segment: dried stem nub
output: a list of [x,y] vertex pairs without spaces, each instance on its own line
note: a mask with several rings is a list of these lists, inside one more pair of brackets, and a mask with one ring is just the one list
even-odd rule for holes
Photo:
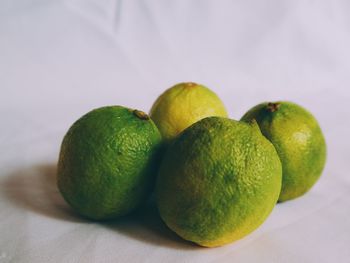
[[145,113],[143,111],[135,110],[134,109],[133,113],[135,116],[142,120],[149,120],[149,116]]
[[278,110],[280,106],[280,103],[276,103],[278,102],[274,103],[271,102],[267,104],[267,110],[270,112],[274,112]]

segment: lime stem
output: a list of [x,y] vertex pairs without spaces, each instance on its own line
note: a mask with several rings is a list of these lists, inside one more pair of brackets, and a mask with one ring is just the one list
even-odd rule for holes
[[133,113],[135,116],[142,120],[149,120],[149,116],[145,113],[143,111],[135,110],[134,109]]
[[197,86],[198,86],[198,84],[193,82],[188,82],[184,84],[186,85],[185,86],[189,88],[191,88]]
[[267,110],[270,112],[274,112],[278,110],[280,106],[280,103],[276,103],[278,102],[274,103],[271,102],[267,104]]

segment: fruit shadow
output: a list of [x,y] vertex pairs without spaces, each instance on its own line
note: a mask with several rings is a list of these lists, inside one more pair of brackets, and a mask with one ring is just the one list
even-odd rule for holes
[[[57,189],[56,180],[56,164],[40,164],[18,170],[12,173],[4,179],[3,183],[5,196],[16,207],[48,217],[74,223],[82,223],[91,224],[91,221],[80,216],[71,209],[66,203]],[[145,243],[168,247],[176,249],[195,249],[199,247],[192,243],[184,240],[177,236],[175,233],[168,229],[159,216],[154,199],[152,199],[132,214],[113,221],[95,222],[101,226],[110,229],[120,234]]]
[[84,219],[80,219],[76,214],[76,213],[69,208],[61,196],[56,186],[56,164],[40,164],[20,169],[12,173],[5,179],[4,183],[5,197],[16,206],[22,209],[56,219],[73,222],[84,222]]
[[161,219],[159,215],[158,210],[153,199],[148,202],[133,213],[129,215],[119,219],[115,221],[111,221],[103,223],[104,226],[117,232],[121,234],[132,238],[142,242],[150,243],[154,244],[158,246],[162,246],[171,248],[185,250],[183,249],[192,250],[200,248],[193,243],[182,239],[169,229]]

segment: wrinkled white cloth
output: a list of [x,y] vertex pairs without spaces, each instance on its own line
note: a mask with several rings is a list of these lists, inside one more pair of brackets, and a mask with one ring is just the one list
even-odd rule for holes
[[[46,262],[268,262],[350,262],[350,226],[349,125],[350,73],[350,2],[346,0],[321,1],[303,0],[170,1],[102,0],[1,0],[0,5],[0,257],[0,262]],[[66,131],[75,120],[91,109],[106,105],[117,104],[148,111],[156,97],[165,89],[180,81],[194,81],[207,85],[222,98],[232,118],[239,119],[244,112],[259,102],[282,99],[294,101],[309,109],[317,118],[324,131],[328,146],[328,161],[322,177],[312,190],[302,198],[277,205],[269,218],[258,230],[240,241],[223,247],[211,249],[200,248],[180,239],[162,224],[153,207],[146,208],[137,215],[106,224],[90,222],[77,217],[63,201],[55,185],[55,166],[61,141]]]

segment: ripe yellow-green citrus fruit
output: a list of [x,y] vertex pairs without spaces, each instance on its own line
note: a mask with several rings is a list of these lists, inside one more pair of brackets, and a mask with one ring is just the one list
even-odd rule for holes
[[223,245],[242,238],[260,226],[271,212],[277,201],[281,188],[282,172],[281,163],[274,147],[261,133],[256,123],[249,124],[220,117],[208,117],[192,125],[181,133],[168,148],[163,160],[157,180],[156,189],[157,205],[162,218],[169,228],[185,239],[207,247],[214,247]]
[[178,84],[170,88],[160,95],[153,105],[150,112],[150,116],[157,126],[164,140],[169,141],[175,137],[186,128],[196,122],[206,117],[213,116],[218,116],[227,117],[227,113],[225,107],[219,97],[212,91],[206,87],[192,82]]
[[280,202],[296,198],[307,192],[316,182],[319,178],[325,165],[326,157],[326,145],[324,137],[320,127],[317,121],[312,114],[302,107],[291,102],[282,101],[273,103],[263,103],[256,106],[249,110],[241,119],[247,121],[256,120],[262,132],[272,143],[275,147],[281,160],[283,169],[283,175],[282,188],[279,200]]
[[99,220],[112,219],[127,214],[136,208],[149,196],[153,189],[158,168],[158,151],[161,140],[161,135],[152,120],[143,112],[119,106],[109,106],[92,110],[74,123],[68,131],[63,140],[59,157],[57,177],[58,187],[64,198],[78,213],[90,219]]

